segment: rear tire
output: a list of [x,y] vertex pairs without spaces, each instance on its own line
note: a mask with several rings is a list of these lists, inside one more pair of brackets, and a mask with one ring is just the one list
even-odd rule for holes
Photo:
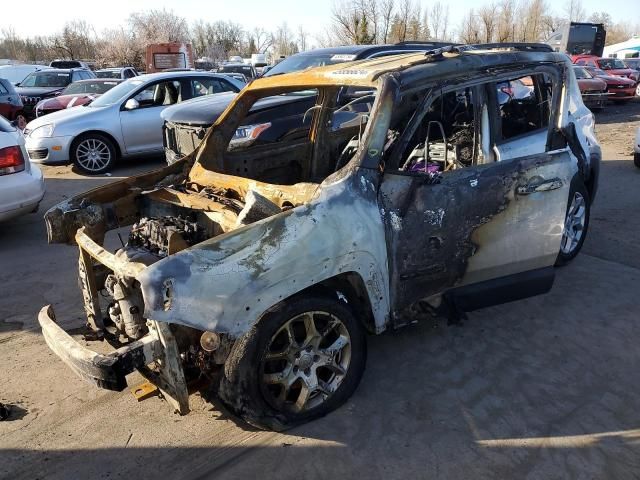
[[581,178],[577,177],[573,181],[570,191],[560,249],[556,262],[556,266],[566,265],[577,256],[582,247],[588,231],[590,212],[590,198],[589,193]]
[[75,166],[82,172],[91,175],[101,174],[111,170],[116,161],[117,151],[112,141],[104,135],[96,133],[91,133],[80,136],[74,140],[71,149],[71,158]]
[[247,334],[237,340],[227,360],[218,395],[229,409],[255,427],[280,431],[325,415],[342,405],[353,393],[360,382],[366,364],[366,340],[363,327],[352,313],[348,305],[336,297],[313,295],[305,295],[283,301],[268,311]]

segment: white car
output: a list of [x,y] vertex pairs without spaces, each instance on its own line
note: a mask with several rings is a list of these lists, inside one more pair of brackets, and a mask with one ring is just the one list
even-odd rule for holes
[[89,174],[99,174],[110,170],[118,158],[163,153],[162,111],[168,107],[185,100],[209,94],[240,91],[245,85],[227,76],[209,72],[183,71],[179,72],[166,72],[137,76],[121,83],[87,105],[61,110],[33,120],[25,127],[26,146],[32,161],[46,163],[64,163],[73,162],[79,170]]
[[634,163],[636,167],[640,168],[640,128],[638,128],[636,134],[634,145]]
[[45,189],[43,176],[41,170],[30,162],[25,146],[24,136],[10,123],[0,116],[0,221],[4,221],[17,216],[37,210],[38,206],[44,195]]

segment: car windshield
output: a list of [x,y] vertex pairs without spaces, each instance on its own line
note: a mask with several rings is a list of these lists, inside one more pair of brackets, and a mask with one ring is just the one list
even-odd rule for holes
[[101,82],[93,81],[91,82],[78,82],[70,84],[62,93],[63,95],[80,94],[103,94],[114,87],[119,83],[115,82]]
[[22,87],[66,87],[70,82],[70,73],[48,72],[33,72],[19,85]]
[[273,67],[264,75],[265,77],[308,69],[309,68],[335,64],[353,60],[355,59],[355,55],[348,55],[332,54],[323,54],[311,55],[307,54],[297,55],[293,55],[285,59]]
[[585,69],[581,67],[574,67],[574,72],[577,79],[588,79],[592,78],[592,75]]
[[605,70],[614,69],[625,69],[626,67],[622,60],[613,58],[602,58],[604,59],[600,59],[599,63],[601,68]]
[[88,105],[90,108],[109,106],[119,102],[125,96],[144,84],[143,80],[133,79],[119,84],[97,99]]
[[248,65],[245,66],[241,65],[222,65],[218,70],[218,72],[223,73],[240,73],[246,75],[244,76],[252,77],[252,67]]
[[121,78],[120,71],[97,71],[96,74],[97,78],[106,78],[117,79]]

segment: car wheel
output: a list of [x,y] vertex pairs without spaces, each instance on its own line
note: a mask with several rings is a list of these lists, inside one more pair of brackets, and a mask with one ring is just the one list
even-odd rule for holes
[[640,82],[639,82],[636,88],[636,96],[639,97],[640,97]]
[[586,237],[589,224],[590,210],[590,200],[588,191],[581,180],[575,179],[570,192],[569,199],[565,219],[561,242],[560,251],[556,263],[557,266],[565,265],[575,258],[580,251]]
[[634,152],[634,163],[636,167],[640,168],[640,152]]
[[229,409],[252,425],[262,429],[281,430],[323,416],[343,404],[354,392],[362,376],[366,361],[366,340],[363,327],[352,313],[348,305],[337,298],[318,296],[298,296],[277,305],[265,314],[249,332],[237,340],[226,362],[218,394]]
[[100,174],[106,172],[111,169],[116,159],[116,150],[111,140],[104,135],[96,134],[88,134],[80,137],[74,141],[71,150],[71,157],[76,167],[83,172],[89,174]]

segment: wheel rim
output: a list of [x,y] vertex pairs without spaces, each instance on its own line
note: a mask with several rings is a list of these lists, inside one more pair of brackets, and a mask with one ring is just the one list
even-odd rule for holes
[[79,143],[76,149],[76,158],[78,163],[87,170],[92,171],[97,171],[106,167],[111,162],[111,152],[106,143],[98,139],[92,138],[88,138]]
[[581,193],[575,192],[573,196],[571,204],[566,216],[562,238],[561,247],[561,251],[565,254],[571,254],[577,247],[583,237],[586,218],[586,203],[584,198]]
[[351,360],[351,341],[347,328],[341,320],[330,313],[319,311],[310,311],[291,318],[274,334],[261,360],[260,371],[260,385],[266,400],[277,410],[298,413],[310,410],[326,402],[337,390],[345,379]]
[[636,96],[639,96],[640,98],[640,83],[639,83],[636,89]]

